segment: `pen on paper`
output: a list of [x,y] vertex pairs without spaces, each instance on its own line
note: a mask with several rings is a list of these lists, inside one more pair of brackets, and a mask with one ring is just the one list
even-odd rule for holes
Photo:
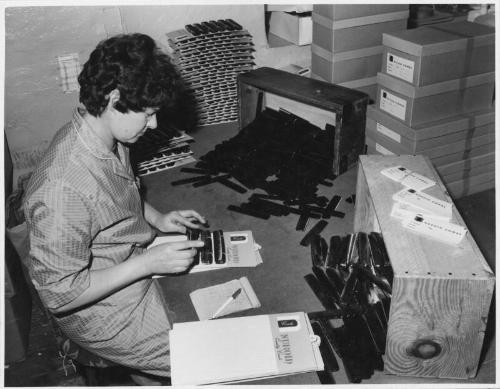
[[216,318],[229,304],[234,301],[241,292],[243,290],[240,288],[234,292],[217,310],[214,314],[213,313],[212,319]]

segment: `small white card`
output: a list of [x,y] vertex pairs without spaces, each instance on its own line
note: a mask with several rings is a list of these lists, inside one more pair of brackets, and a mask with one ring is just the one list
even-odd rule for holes
[[399,182],[406,187],[421,191],[435,185],[435,181],[432,180],[418,173],[412,171],[402,166],[396,166],[381,170],[381,174],[397,182]]
[[386,168],[381,171],[381,174],[397,182],[400,182],[411,173],[411,171],[402,166],[396,166],[394,167]]
[[438,215],[430,213],[427,211],[404,203],[398,202],[394,202],[391,212],[390,216],[399,219],[404,219],[413,218],[417,216],[422,216],[429,219],[441,220],[442,221],[448,222],[452,219],[446,216]]
[[451,218],[452,212],[452,204],[448,202],[440,200],[432,196],[425,193],[416,191],[415,189],[410,188],[406,188],[398,192],[393,195],[393,200],[401,202],[424,210],[428,213],[446,217]]
[[429,219],[421,216],[417,216],[413,218],[404,220],[402,224],[405,228],[440,241],[451,244],[457,244],[461,242],[467,232],[466,228],[462,226],[447,222]]
[[420,174],[412,172],[402,179],[401,184],[409,188],[412,188],[418,191],[422,191],[423,190],[431,187],[435,185],[435,181],[432,180]]

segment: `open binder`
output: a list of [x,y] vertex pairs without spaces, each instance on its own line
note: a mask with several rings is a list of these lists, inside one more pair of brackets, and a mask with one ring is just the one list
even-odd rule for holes
[[303,312],[252,316],[180,323],[175,323],[170,333],[171,359],[171,377],[173,385],[196,385],[238,382],[298,373],[324,370],[324,365],[319,349],[320,338],[314,334],[308,316]]

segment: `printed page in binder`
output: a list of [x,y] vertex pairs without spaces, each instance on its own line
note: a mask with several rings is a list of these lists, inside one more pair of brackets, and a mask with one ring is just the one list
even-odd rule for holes
[[170,333],[172,385],[196,385],[237,382],[298,373],[324,370],[324,365],[319,349],[319,339],[313,332],[307,315],[303,312],[251,316],[181,323],[175,323]]
[[220,284],[196,290],[190,293],[191,300],[197,313],[199,320],[207,320],[212,318],[214,314],[234,292],[241,288],[241,293],[217,315],[217,317],[224,316],[232,313],[260,307],[260,302],[246,276],[241,278],[233,280]]

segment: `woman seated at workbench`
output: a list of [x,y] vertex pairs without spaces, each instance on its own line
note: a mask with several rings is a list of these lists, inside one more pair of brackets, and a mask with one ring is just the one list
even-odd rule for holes
[[197,248],[204,244],[200,241],[188,241],[159,245],[147,250],[147,246],[155,236],[154,228],[164,232],[183,232],[206,222],[195,210],[183,210],[162,214],[140,198],[137,182],[132,172],[127,145],[136,142],[147,130],[156,128],[156,111],[174,100],[179,81],[176,71],[168,56],[160,52],[152,38],[141,33],[113,37],[101,42],[91,54],[78,79],[80,86],[80,101],[84,107],[75,109],[72,120],[59,130],[30,180],[23,203],[30,236],[29,274],[42,300],[65,335],[85,349],[105,359],[149,375],[166,377],[170,375],[169,331],[171,327],[167,306],[160,285],[151,275],[182,272],[190,266]]

